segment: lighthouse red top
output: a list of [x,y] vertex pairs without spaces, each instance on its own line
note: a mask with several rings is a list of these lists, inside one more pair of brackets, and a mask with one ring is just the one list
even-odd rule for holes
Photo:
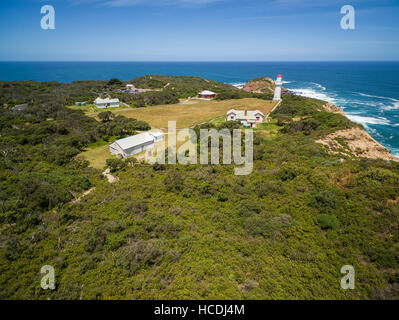
[[282,75],[280,74],[279,73],[278,78],[282,78]]

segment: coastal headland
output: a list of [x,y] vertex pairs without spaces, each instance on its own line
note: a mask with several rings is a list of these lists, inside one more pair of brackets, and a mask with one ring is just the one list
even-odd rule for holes
[[[259,84],[246,91],[219,82],[193,77],[147,76],[125,81],[80,81],[68,84],[52,82],[0,82],[0,173],[0,296],[6,299],[223,299],[398,299],[399,241],[399,163],[391,154],[368,135],[362,126],[349,120],[339,108],[324,101],[286,93],[277,107],[270,90],[262,90]],[[169,120],[178,122],[180,128],[228,130],[244,129],[240,121],[226,121],[226,113],[231,107],[241,111],[259,109],[269,117],[253,129],[253,172],[245,176],[236,176],[232,165],[170,164],[149,164],[134,156],[120,159],[110,154],[109,145],[119,139],[147,132],[152,128],[164,128]],[[54,267],[56,283],[54,290],[41,290],[40,271],[44,265]],[[356,273],[355,290],[345,290],[340,286],[342,266],[352,266]],[[118,108],[99,108],[94,102],[98,98],[121,102]],[[206,89],[212,100],[200,101],[194,98]]]

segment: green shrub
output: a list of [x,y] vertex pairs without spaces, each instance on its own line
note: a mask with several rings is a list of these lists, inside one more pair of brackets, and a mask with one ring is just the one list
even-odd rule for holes
[[106,165],[110,168],[110,172],[112,173],[125,169],[127,165],[125,161],[121,159],[107,159],[106,161]]
[[390,170],[382,168],[371,168],[359,174],[357,180],[359,184],[366,185],[377,186],[391,184],[398,186],[399,184],[399,174],[395,173]]
[[309,203],[310,206],[317,209],[322,212],[328,212],[332,210],[337,208],[339,203],[337,192],[334,190],[325,190],[318,193],[313,196]]
[[265,182],[262,182],[256,185],[255,189],[255,193],[261,198],[265,197],[270,194],[275,193],[280,194],[284,193],[284,189],[283,184],[279,181],[269,181]]
[[113,234],[109,234],[106,239],[105,246],[107,249],[112,250],[112,251],[117,249],[128,242],[127,241],[126,236],[119,234],[111,233]]
[[339,227],[339,222],[336,216],[327,214],[322,214],[318,216],[318,221],[322,229],[335,229]]
[[107,84],[111,86],[116,85],[122,85],[122,81],[116,78],[113,78],[109,80]]
[[256,201],[250,200],[246,200],[248,201],[242,201],[237,208],[237,213],[239,216],[246,217],[250,216],[254,214],[258,214],[261,212],[262,208],[261,204],[260,204]]
[[161,262],[164,254],[162,250],[159,249],[154,241],[137,240],[132,242],[127,246],[123,247],[118,250],[117,255],[116,266],[117,266],[125,270],[129,276],[133,275],[138,270],[147,266],[155,265]]
[[260,236],[276,238],[281,234],[281,230],[286,227],[290,226],[292,222],[292,216],[285,214],[274,217],[263,216],[259,215],[250,217],[246,219],[244,225],[246,230],[250,235],[255,236]]
[[171,192],[177,191],[178,192],[182,191],[184,187],[184,180],[181,174],[177,172],[168,172],[167,176],[164,178],[163,182],[166,188],[166,191]]

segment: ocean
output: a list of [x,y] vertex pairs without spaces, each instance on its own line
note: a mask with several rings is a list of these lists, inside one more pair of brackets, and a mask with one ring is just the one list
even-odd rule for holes
[[352,121],[362,124],[371,135],[394,154],[399,156],[399,62],[0,62],[0,80],[11,81],[27,80],[69,82],[77,80],[107,80],[114,77],[126,81],[136,77],[151,74],[197,76],[231,84],[242,87],[245,82],[256,77],[267,76],[275,79],[280,72],[283,76],[284,86],[296,94],[325,100],[341,107]]

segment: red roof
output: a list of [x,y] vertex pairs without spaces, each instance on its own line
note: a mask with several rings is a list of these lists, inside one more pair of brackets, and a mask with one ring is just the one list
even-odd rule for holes
[[282,75],[280,74],[279,73],[278,78],[282,78]]

